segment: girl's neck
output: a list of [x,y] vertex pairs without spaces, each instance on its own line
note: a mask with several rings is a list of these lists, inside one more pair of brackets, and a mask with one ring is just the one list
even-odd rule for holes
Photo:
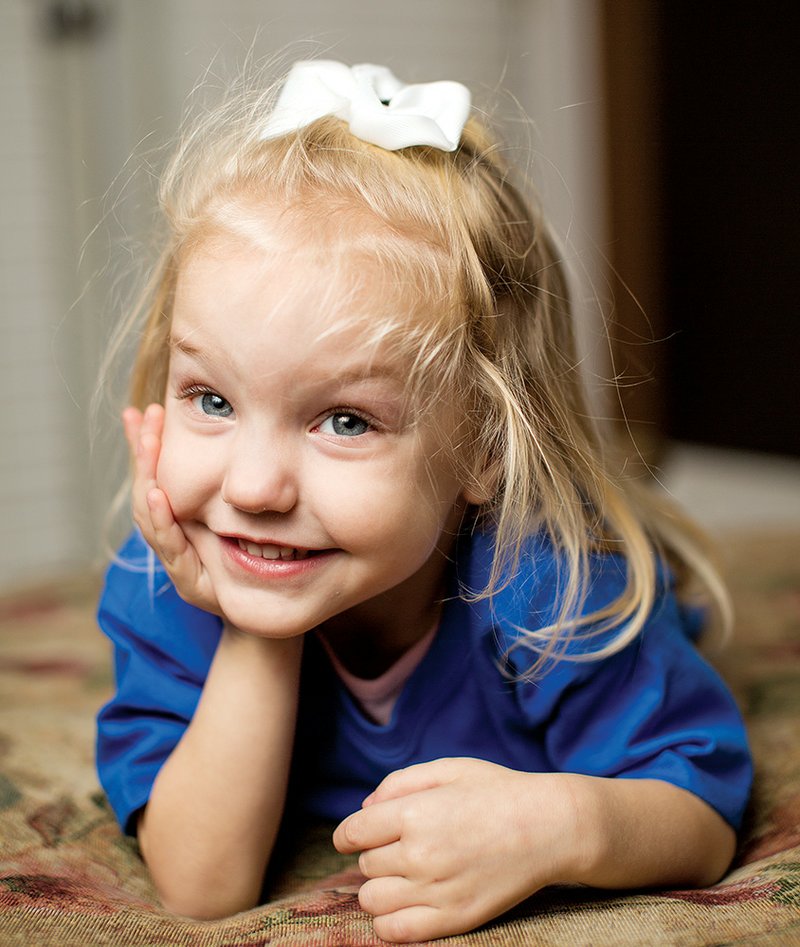
[[363,679],[376,679],[438,624],[445,595],[449,548],[446,553],[440,550],[433,554],[437,561],[433,569],[430,560],[423,569],[398,585],[359,605],[324,622],[318,629],[342,666],[353,675]]
[[422,662],[434,639],[436,631],[435,625],[414,645],[402,655],[383,673],[377,677],[366,679],[354,675],[343,666],[331,648],[324,635],[320,635],[320,639],[329,655],[333,667],[337,675],[367,718],[373,722],[384,726],[390,723],[395,706],[407,682],[417,667]]
[[380,677],[409,650],[437,626],[441,613],[441,602],[437,602],[430,608],[422,610],[415,616],[407,615],[402,626],[386,627],[383,623],[375,624],[357,620],[351,613],[335,617],[321,626],[318,630],[337,659],[346,671],[358,678],[369,680]]
[[437,548],[419,570],[395,586],[323,623],[318,629],[343,667],[357,677],[369,680],[381,675],[438,624],[446,595],[456,537],[464,514],[464,507],[460,502],[454,508],[442,534]]

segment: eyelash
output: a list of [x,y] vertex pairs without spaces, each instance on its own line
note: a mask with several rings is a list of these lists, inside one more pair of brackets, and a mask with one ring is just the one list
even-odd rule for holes
[[181,400],[184,400],[197,395],[204,394],[219,394],[216,390],[202,384],[191,383],[180,387],[179,388],[177,397]]
[[[354,417],[365,422],[371,430],[377,432],[383,429],[381,425],[372,415],[362,410],[342,405],[327,410],[323,418],[312,429],[317,430],[325,421],[333,417],[345,415]],[[217,395],[227,402],[227,400],[214,389],[206,385],[195,383],[191,383],[179,388],[178,399],[182,401],[189,400],[200,395],[208,394]]]
[[198,396],[207,395],[215,395],[230,404],[227,399],[214,389],[205,385],[192,383],[187,385],[180,387],[177,396],[179,400],[184,401],[190,400]]

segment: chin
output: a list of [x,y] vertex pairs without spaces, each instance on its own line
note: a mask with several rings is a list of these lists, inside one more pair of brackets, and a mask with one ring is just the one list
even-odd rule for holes
[[243,633],[253,637],[271,640],[286,640],[303,635],[307,631],[300,631],[281,629],[265,629],[261,627],[244,627],[240,624],[232,623],[237,629]]
[[234,610],[224,612],[229,623],[239,631],[257,637],[269,639],[286,639],[299,636],[310,630],[304,626],[295,626],[291,624],[264,622],[262,618],[248,614],[239,614]]
[[255,608],[252,603],[225,602],[220,596],[220,607],[228,622],[239,631],[258,637],[273,639],[285,639],[302,635],[311,629],[306,624],[283,617],[279,620],[275,620],[275,616],[270,614],[271,610]]

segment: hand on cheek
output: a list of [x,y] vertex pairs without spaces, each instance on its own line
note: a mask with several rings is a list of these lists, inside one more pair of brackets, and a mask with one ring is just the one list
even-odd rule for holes
[[520,773],[486,762],[470,759],[443,759],[394,772],[364,801],[363,808],[343,821],[334,832],[333,843],[342,852],[360,852],[359,868],[367,878],[358,895],[362,908],[373,916],[376,935],[393,942],[424,940],[468,931],[495,917],[545,885],[557,881],[564,866],[559,848],[570,835],[564,831],[563,806],[557,805],[549,777]]
[[211,582],[202,562],[174,516],[167,495],[158,484],[157,473],[164,423],[164,407],[151,403],[143,413],[136,408],[128,407],[121,417],[133,460],[132,508],[134,520],[148,543],[156,554],[182,598],[189,603],[216,614],[222,614]]

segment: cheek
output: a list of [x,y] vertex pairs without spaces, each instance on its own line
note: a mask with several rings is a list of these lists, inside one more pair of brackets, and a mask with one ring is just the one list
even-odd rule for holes
[[399,468],[393,465],[380,469],[351,469],[338,477],[334,472],[323,480],[327,496],[328,522],[332,531],[342,540],[342,545],[379,548],[389,557],[395,552],[400,559],[407,556],[427,556],[437,544],[446,521],[450,518],[459,493],[457,485],[447,478],[432,485],[426,469],[411,464]]
[[168,417],[164,430],[157,471],[158,484],[167,495],[175,517],[180,520],[188,517],[194,510],[205,490],[210,471],[208,469],[208,455],[200,450],[193,439],[169,423]]

